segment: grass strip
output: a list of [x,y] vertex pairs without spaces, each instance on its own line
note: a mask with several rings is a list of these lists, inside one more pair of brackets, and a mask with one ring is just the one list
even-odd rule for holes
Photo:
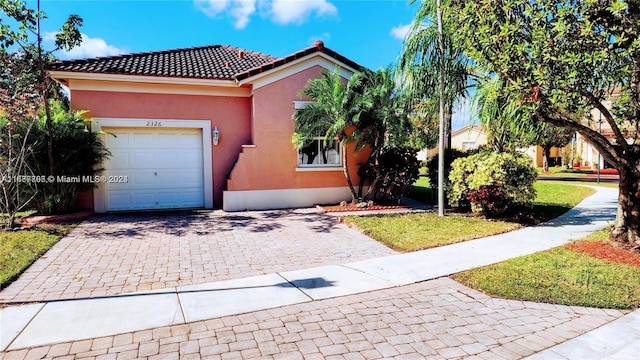
[[39,224],[37,229],[26,230],[22,229],[0,231],[0,289],[4,289],[12,282],[34,262],[44,254],[64,236],[70,232],[79,223],[74,223]]
[[[620,309],[635,309],[640,307],[640,268],[632,266],[594,258],[586,254],[581,254],[563,247],[558,247],[545,251],[513,259],[497,264],[470,270],[454,275],[454,279],[467,286],[477,289],[495,297],[565,305]],[[583,240],[601,241],[607,238],[607,230],[597,232]]]
[[481,218],[454,215],[450,215],[440,219],[436,213],[417,213],[415,214],[379,215],[358,217],[354,216],[345,217],[346,223],[353,223],[367,235],[398,251],[412,251],[435,247],[502,233],[522,227],[518,224],[499,221],[487,221]]
[[[368,216],[348,216],[344,218],[347,223],[353,223],[367,235],[398,251],[413,251],[451,244],[512,231],[522,227],[519,223],[504,221],[492,221],[479,217],[451,214],[441,218],[433,213],[380,215]],[[594,189],[564,182],[545,182],[534,183],[537,193],[537,198],[533,205],[532,214],[538,221],[547,221],[564,213],[576,205],[586,197],[594,193]]]
[[6,231],[0,232],[0,288],[4,288],[59,240],[60,236],[46,231],[36,230],[17,230],[15,231]]

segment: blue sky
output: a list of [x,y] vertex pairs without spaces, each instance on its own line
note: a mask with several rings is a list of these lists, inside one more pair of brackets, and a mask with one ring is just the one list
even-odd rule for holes
[[[402,48],[402,42],[419,4],[408,5],[408,0],[161,0],[157,1],[145,0],[134,1],[112,0],[42,0],[41,6],[48,18],[43,24],[44,37],[52,39],[53,34],[70,14],[76,14],[83,18],[83,44],[69,53],[56,53],[59,58],[69,59],[115,55],[125,53],[153,51],[216,44],[231,45],[279,57],[284,56],[311,45],[317,40],[323,40],[326,46],[362,65],[375,69],[395,63]],[[460,108],[454,118],[454,129],[463,125],[463,116],[468,118],[467,111]],[[30,7],[36,8],[36,1],[27,1]]]

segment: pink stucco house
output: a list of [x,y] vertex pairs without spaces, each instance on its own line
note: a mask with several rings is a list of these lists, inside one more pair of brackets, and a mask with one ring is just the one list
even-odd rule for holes
[[[310,206],[317,203],[331,203],[350,198],[341,165],[340,148],[323,149],[320,141],[308,144],[304,151],[297,153],[291,142],[294,126],[292,114],[307,103],[298,95],[309,79],[318,77],[322,71],[338,69],[346,79],[362,67],[325,46],[320,40],[313,46],[281,58],[232,47],[219,45],[58,62],[49,67],[52,78],[70,88],[72,108],[89,110],[92,131],[104,131],[103,140],[112,155],[103,165],[108,182],[98,182],[98,186],[83,202],[97,212],[177,208],[222,208],[229,211]],[[357,174],[357,167],[366,159],[365,154],[355,154],[347,148],[352,174]]]

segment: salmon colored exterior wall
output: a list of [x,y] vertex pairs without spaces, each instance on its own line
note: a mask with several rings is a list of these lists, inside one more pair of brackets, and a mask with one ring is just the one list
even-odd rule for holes
[[[292,144],[291,140],[294,130],[293,115],[295,111],[293,101],[303,100],[299,95],[300,91],[305,87],[309,79],[319,78],[324,68],[318,66],[314,66],[255,90],[253,97],[253,118],[252,122],[254,147],[244,147],[227,183],[227,190],[231,191],[339,187],[347,186],[344,174],[341,168],[330,171],[296,171],[297,165],[297,153]],[[366,161],[367,155],[364,151],[353,155],[353,146],[346,149],[349,156],[349,167],[353,182],[357,187],[359,179],[357,173],[359,166]]]
[[[159,119],[211,120],[211,129],[217,126],[220,132],[220,138],[218,146],[212,146],[213,198],[214,207],[221,207],[223,192],[228,178],[241,150],[241,145],[251,143],[251,97],[239,97],[192,95],[157,94],[141,93],[88,91],[72,90],[71,99],[71,106],[75,109],[87,109],[91,112],[87,115],[94,118]],[[92,197],[83,197],[79,207],[93,208],[93,203],[85,204]]]

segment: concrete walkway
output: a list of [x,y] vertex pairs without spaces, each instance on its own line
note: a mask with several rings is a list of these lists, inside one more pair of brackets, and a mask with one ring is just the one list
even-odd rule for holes
[[629,359],[640,351],[640,312],[628,314],[614,310],[573,307],[494,299],[443,277],[457,272],[558,246],[604,227],[614,217],[617,189],[597,188],[598,192],[561,217],[549,223],[504,234],[428,250],[379,258],[236,279],[88,299],[52,301],[0,309],[0,351],[1,358],[197,358],[211,356],[215,358],[426,358],[495,358],[518,359],[523,357],[569,359]]

